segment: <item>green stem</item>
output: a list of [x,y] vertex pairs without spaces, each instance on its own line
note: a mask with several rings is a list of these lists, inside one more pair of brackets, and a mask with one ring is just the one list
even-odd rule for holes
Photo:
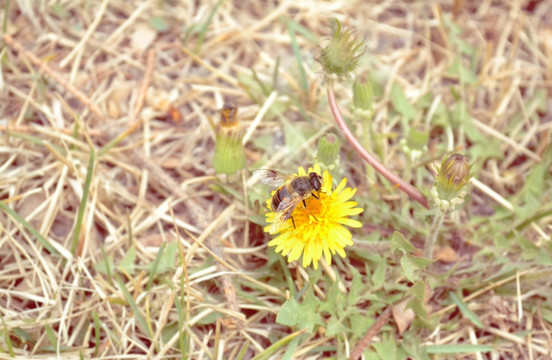
[[333,90],[333,82],[328,79],[327,88],[327,92],[330,108],[335,119],[339,127],[347,140],[355,149],[361,157],[379,173],[416,201],[417,201],[426,208],[429,209],[429,204],[425,196],[413,186],[389,170],[364,148],[360,142],[355,137],[348,127],[343,118],[336,102]]
[[424,249],[424,257],[431,260],[433,259],[433,252],[436,241],[441,227],[445,217],[448,211],[441,210],[439,214],[434,218],[430,231],[429,237],[427,238],[426,243]]

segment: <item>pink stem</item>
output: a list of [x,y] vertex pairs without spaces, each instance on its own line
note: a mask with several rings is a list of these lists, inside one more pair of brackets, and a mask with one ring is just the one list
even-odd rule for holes
[[364,148],[355,137],[347,126],[341,115],[340,111],[336,102],[333,90],[333,86],[330,79],[327,88],[327,93],[331,111],[339,127],[348,141],[357,151],[375,170],[407,194],[413,199],[417,201],[426,208],[430,208],[427,200],[423,194],[414,187],[390,171],[365,149]]

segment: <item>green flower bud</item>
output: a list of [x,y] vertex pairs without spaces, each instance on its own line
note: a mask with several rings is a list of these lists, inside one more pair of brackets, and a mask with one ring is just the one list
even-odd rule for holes
[[318,143],[317,158],[317,162],[321,163],[331,170],[336,167],[339,162],[339,157],[340,143],[339,139],[336,135],[332,133],[328,133],[320,139]]
[[348,76],[355,68],[359,58],[362,53],[357,53],[363,44],[363,42],[356,39],[349,30],[343,30],[340,23],[336,20],[337,26],[332,38],[326,46],[322,50],[316,60],[321,64],[326,76],[332,76],[341,77]]
[[446,210],[447,210],[462,203],[467,192],[461,190],[468,184],[470,177],[470,167],[468,158],[460,154],[456,153],[444,159],[439,170],[433,187],[430,192],[430,195],[433,199],[436,205]]
[[371,112],[373,104],[373,92],[372,85],[370,81],[364,78],[359,78],[354,81],[352,89],[353,89],[353,107],[356,112],[358,108],[358,110]]
[[213,165],[217,173],[232,174],[246,166],[246,160],[244,147],[242,143],[243,136],[243,132],[239,125],[239,121],[237,115],[237,108],[232,105],[225,104],[220,111],[220,121],[215,130],[216,134],[215,154],[213,160]]

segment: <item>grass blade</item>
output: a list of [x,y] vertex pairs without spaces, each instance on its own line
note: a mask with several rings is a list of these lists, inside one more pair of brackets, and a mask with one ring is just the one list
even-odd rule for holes
[[449,295],[454,302],[465,317],[469,319],[474,325],[481,329],[483,328],[483,324],[482,323],[474,312],[470,310],[464,302],[453,292],[449,292]]
[[95,338],[94,357],[96,357],[97,356],[99,351],[100,339],[101,323],[98,316],[97,312],[94,309],[92,312],[93,323],[94,321]]
[[291,341],[296,337],[301,334],[304,333],[304,330],[300,330],[287,336],[280,340],[276,342],[267,348],[261,353],[254,357],[253,360],[261,360],[266,359],[269,357],[281,348],[285,347]]
[[8,206],[4,201],[0,201],[0,208],[9,215],[17,222],[19,223],[33,235],[51,254],[56,255],[60,254],[50,242],[44,237],[30,224],[24,219],[16,212]]
[[134,300],[134,299],[126,287],[125,283],[122,280],[118,274],[113,274],[116,280],[126,301],[133,311],[138,324],[143,333],[153,339],[153,334],[149,331],[149,327],[143,315],[140,311]]
[[199,35],[198,40],[195,51],[198,55],[201,49],[207,29],[212,20],[214,16],[221,4],[222,4],[223,0],[219,0],[212,10],[209,14],[204,24],[202,24],[199,30]]
[[302,88],[305,93],[309,92],[308,91],[308,86],[307,77],[303,65],[302,54],[301,56],[300,48],[297,42],[295,34],[296,25],[291,19],[286,19],[286,25],[288,29],[289,34],[294,55],[298,64],[299,75],[300,79],[299,80]]
[[75,229],[71,248],[71,252],[74,256],[77,249],[84,213],[84,209],[85,210],[89,192],[91,180],[94,168],[95,154],[94,148],[91,148],[88,167],[81,202],[79,207]]
[[148,291],[151,287],[158,268],[158,266],[162,257],[166,244],[167,243],[163,242],[160,247],[157,255],[152,265],[152,267],[149,275],[148,282],[146,287],[146,291]]

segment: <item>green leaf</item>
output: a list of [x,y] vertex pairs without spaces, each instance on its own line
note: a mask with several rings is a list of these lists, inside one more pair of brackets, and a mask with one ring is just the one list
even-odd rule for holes
[[410,149],[421,150],[423,150],[426,145],[427,145],[429,137],[429,132],[421,132],[413,129],[409,131],[406,141],[407,139],[407,144]]
[[381,359],[390,360],[397,359],[397,350],[398,346],[393,338],[390,337],[378,343],[374,343],[373,346]]
[[411,261],[411,256],[402,256],[400,260],[401,267],[405,276],[410,282],[414,282],[416,280],[414,276],[415,271],[420,269]]
[[468,84],[468,85],[476,83],[478,79],[476,75],[473,70],[463,65],[461,56],[456,56],[453,60],[451,66],[447,70],[446,74],[459,78],[460,83],[464,84]]
[[384,258],[380,260],[382,261],[379,261],[377,266],[375,270],[372,275],[371,279],[374,289],[379,289],[384,285],[386,272],[387,268],[387,263]]
[[394,232],[391,239],[391,251],[394,252],[397,250],[399,250],[405,253],[410,253],[416,250],[416,249],[413,245],[408,242],[400,232]]
[[151,264],[150,273],[148,278],[148,282],[146,286],[146,291],[149,291],[153,283],[153,280],[158,271],[159,265],[160,262],[164,252],[166,244],[167,243],[163,242],[160,247],[156,256],[153,263]]
[[215,6],[213,8],[209,14],[208,17],[204,23],[199,27],[198,28],[199,37],[197,42],[195,51],[198,53],[201,51],[201,47],[203,44],[204,38],[208,28],[214,16],[218,10],[223,1],[224,0],[219,0]]
[[138,307],[133,297],[127,289],[125,284],[121,278],[118,274],[114,274],[115,279],[118,284],[123,296],[127,303],[131,308],[133,312],[137,322],[138,326],[143,333],[147,335],[151,338],[153,338],[153,335],[149,326],[144,316]]
[[357,269],[351,266],[350,269],[353,277],[350,285],[348,294],[346,295],[347,299],[347,304],[353,306],[357,304],[361,299],[361,295],[362,291],[366,288],[366,284],[364,284],[362,280],[362,276]]
[[283,325],[291,327],[298,325],[299,315],[301,311],[301,306],[294,298],[290,298],[283,304],[278,313],[276,318],[276,322]]
[[481,329],[483,329],[483,325],[482,323],[474,312],[470,310],[466,304],[453,292],[449,292],[449,295],[453,301],[457,306],[463,315],[467,318],[476,326]]
[[292,326],[296,326],[300,329],[306,329],[311,332],[315,325],[322,325],[322,320],[320,314],[316,311],[319,303],[312,291],[312,288],[308,288],[306,297],[302,304],[300,304],[292,297],[283,304],[276,318],[276,322],[280,324],[292,327]]
[[81,228],[85,210],[88,199],[89,190],[90,190],[91,181],[94,169],[95,157],[95,149],[92,147],[90,151],[88,166],[82,196],[79,207],[78,211],[72,244],[71,249],[71,254],[75,255],[79,243],[80,237]]
[[157,269],[156,273],[161,274],[169,271],[174,269],[178,253],[178,245],[177,241],[171,241],[166,247],[160,259]]
[[136,254],[136,250],[134,245],[132,245],[128,250],[127,252],[121,260],[118,266],[118,268],[126,270],[129,274],[133,274],[136,266],[135,267]]
[[411,294],[412,294],[417,301],[423,303],[425,300],[425,283],[422,281],[416,281],[411,288],[409,292]]
[[[269,359],[271,355],[273,355],[275,352],[291,343],[293,339],[295,339],[298,335],[302,334],[301,330],[291,334],[273,344],[260,353],[251,359],[254,360],[260,360]],[[292,342],[292,344],[288,346],[294,346]]]
[[104,274],[112,273],[111,269],[115,268],[114,267],[114,256],[115,255],[111,254],[105,258],[96,263],[94,267],[95,270]]
[[341,320],[336,317],[338,316],[332,316],[329,320],[326,329],[326,336],[333,336],[342,333],[346,332],[345,333],[350,331],[347,327],[342,324]]
[[392,86],[390,96],[392,104],[395,110],[405,117],[408,121],[414,119],[417,115],[416,110],[407,98],[403,90],[398,83],[394,82]]
[[24,343],[28,343],[33,345],[36,344],[36,340],[24,330],[18,327],[12,329],[13,334],[18,337],[21,342]]
[[156,17],[152,17],[149,22],[150,26],[156,31],[159,33],[164,33],[168,31],[170,27],[164,18],[157,16]]
[[330,287],[327,293],[326,298],[324,302],[320,304],[319,312],[326,312],[330,314],[330,315],[335,314],[337,309],[343,309],[346,305],[345,299],[346,299],[345,295],[339,289],[338,282],[333,282]]
[[373,324],[375,320],[374,321],[373,313],[359,312],[361,311],[351,311],[348,319],[350,323],[351,329],[350,329],[353,333],[355,338],[361,338],[368,330]]
[[177,322],[173,322],[164,326],[162,330],[161,335],[162,342],[166,344],[167,343],[178,333],[180,328]]
[[95,337],[94,356],[92,357],[96,357],[98,353],[100,344],[101,328],[101,323],[96,310],[92,310],[92,316],[94,325]]

